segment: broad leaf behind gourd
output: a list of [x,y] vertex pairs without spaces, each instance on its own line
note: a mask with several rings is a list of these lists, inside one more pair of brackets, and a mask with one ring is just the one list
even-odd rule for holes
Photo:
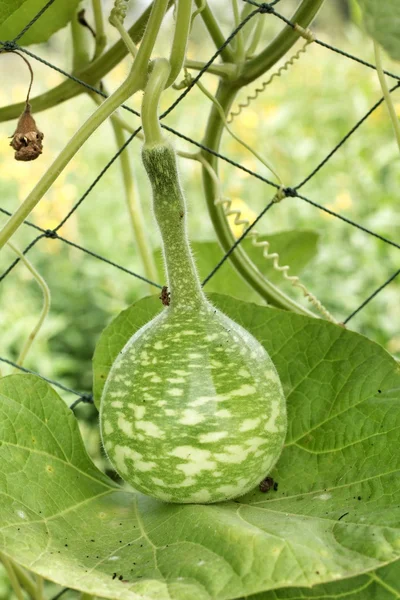
[[303,588],[293,588],[283,589],[259,594],[246,598],[250,600],[366,600],[397,600],[400,596],[400,560],[371,573],[350,579],[346,579],[339,582],[330,583],[317,586],[311,589]]
[[[57,31],[66,25],[73,17],[81,0],[72,0],[64,1],[60,0],[53,3],[17,42],[21,45],[26,45],[45,42]],[[4,41],[14,39],[45,5],[44,0],[2,0],[0,3],[0,40]]]
[[[298,276],[305,267],[317,254],[319,234],[310,230],[291,230],[267,235],[263,234],[258,237],[258,242],[269,242],[269,254],[278,253],[280,266],[289,265],[289,275]],[[258,295],[241,277],[228,260],[227,260],[207,284],[205,289],[207,293],[213,292],[227,294],[239,299],[264,304]],[[190,242],[199,275],[201,280],[206,278],[224,255],[223,251],[217,242],[196,242]],[[263,257],[263,248],[254,246],[249,238],[241,242],[242,247],[263,275],[271,282],[280,286],[284,283],[283,273],[273,269],[273,260]],[[165,279],[164,266],[161,249],[155,251],[155,259],[159,275],[160,283]]]
[[[266,346],[279,372],[288,401],[289,430],[285,448],[273,474],[279,490],[263,494],[256,490],[234,502],[208,506],[164,504],[126,489],[118,489],[90,464],[70,412],[48,384],[31,376],[11,376],[0,381],[0,462],[0,550],[52,581],[103,597],[131,599],[184,600],[229,599],[264,593],[259,600],[266,600],[317,596],[298,588],[318,586],[329,599],[327,584],[378,569],[400,557],[400,510],[397,498],[400,486],[400,458],[398,450],[400,378],[398,365],[381,347],[341,327],[290,313],[245,303],[223,296],[212,296],[213,303],[249,330]],[[138,302],[116,318],[104,332],[94,362],[95,377],[106,376],[114,358],[135,330],[160,309],[157,297]]]
[[368,33],[382,45],[392,58],[400,61],[400,38],[399,34],[400,28],[400,4],[398,0],[384,0],[380,1],[374,0],[358,0],[360,6],[362,10],[365,25]]

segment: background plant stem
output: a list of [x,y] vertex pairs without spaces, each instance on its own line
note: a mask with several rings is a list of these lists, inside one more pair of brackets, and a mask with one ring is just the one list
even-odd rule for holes
[[92,0],[92,7],[95,23],[96,38],[95,43],[95,48],[94,59],[98,58],[103,52],[107,44],[107,40],[104,27],[103,11],[102,10],[101,0]]
[[400,126],[399,121],[386,80],[382,65],[380,48],[378,44],[374,39],[373,43],[374,45],[375,61],[376,67],[379,80],[383,94],[395,135],[398,146],[400,151]]
[[[158,275],[147,233],[147,228],[144,219],[139,193],[135,185],[133,174],[129,158],[128,148],[126,148],[119,157],[125,192],[126,203],[136,244],[143,264],[145,274],[147,278],[154,282],[158,281]],[[126,140],[124,134],[123,130],[119,123],[112,117],[111,120],[118,148],[122,147]],[[154,294],[154,286],[149,284],[149,293]]]
[[16,253],[19,258],[30,272],[42,290],[43,298],[43,307],[38,322],[28,337],[21,351],[17,360],[17,365],[22,366],[31,347],[43,324],[49,312],[50,308],[51,296],[49,288],[45,280],[34,267],[24,254],[9,240],[8,244],[12,250]]

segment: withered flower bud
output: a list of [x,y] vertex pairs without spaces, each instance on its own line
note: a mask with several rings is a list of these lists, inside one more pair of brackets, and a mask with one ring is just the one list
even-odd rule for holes
[[38,130],[34,119],[31,114],[31,105],[27,102],[24,111],[20,117],[10,145],[15,151],[15,159],[21,161],[28,161],[35,160],[42,153],[43,147],[42,141],[43,141],[44,134]]

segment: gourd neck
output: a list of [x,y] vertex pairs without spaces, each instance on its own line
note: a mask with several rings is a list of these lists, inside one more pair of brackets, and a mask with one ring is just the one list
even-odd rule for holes
[[170,309],[188,310],[200,307],[207,302],[203,292],[192,256],[187,234],[186,223],[186,202],[180,184],[175,152],[171,145],[167,141],[160,144],[143,147],[142,156],[143,162],[149,177],[153,193],[153,207],[156,220],[160,230],[163,244],[164,261],[166,270],[171,301]]

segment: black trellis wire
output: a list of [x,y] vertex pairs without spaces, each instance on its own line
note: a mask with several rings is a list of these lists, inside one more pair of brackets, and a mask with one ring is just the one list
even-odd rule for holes
[[[57,239],[108,264],[157,287],[161,287],[158,283],[152,282],[138,274],[106,258],[59,235],[58,231],[78,208],[101,179],[106,172],[137,135],[141,128],[139,126],[114,155],[56,228],[51,230],[46,230],[27,220],[23,222],[41,233],[24,249],[23,254],[27,254],[41,239]],[[400,250],[399,244],[299,194],[298,190],[302,187],[322,168],[353,134],[382,103],[385,99],[381,98],[372,107],[303,181],[293,188],[283,189],[284,196],[302,200],[319,209]],[[160,117],[165,119],[187,95],[203,75],[247,22],[258,14],[271,14],[283,21],[287,25],[294,29],[295,24],[276,11],[274,7],[280,0],[275,0],[269,3],[258,3],[252,0],[243,0],[256,8],[238,26],[214,54],[182,93]],[[15,50],[21,51],[89,90],[104,97],[107,95],[101,90],[88,84],[24,48],[17,43],[30,28],[56,0],[49,0],[43,7],[12,41],[0,41],[0,53]],[[213,155],[271,186],[277,188],[279,187],[273,182],[227,157],[211,149],[164,124],[164,128],[175,135],[193,144],[203,151]],[[92,394],[80,393],[30,370],[20,366],[5,358],[0,357],[0,361],[10,365],[24,372],[34,374],[63,390],[79,397],[69,408],[73,409],[82,402],[90,403],[94,401]],[[275,202],[270,201],[256,219],[235,242],[204,281],[204,286],[220,268],[261,218],[271,209]],[[400,268],[364,301],[343,323],[347,323],[400,274]],[[375,69],[375,65],[332,46],[316,38],[315,43],[371,69]],[[400,87],[400,76],[385,70],[387,75],[397,80],[396,85],[392,87],[391,92]],[[20,259],[18,257],[0,277],[0,282],[8,275]],[[124,104],[122,108],[137,116],[137,112]],[[10,212],[0,208],[1,213],[11,216]]]

